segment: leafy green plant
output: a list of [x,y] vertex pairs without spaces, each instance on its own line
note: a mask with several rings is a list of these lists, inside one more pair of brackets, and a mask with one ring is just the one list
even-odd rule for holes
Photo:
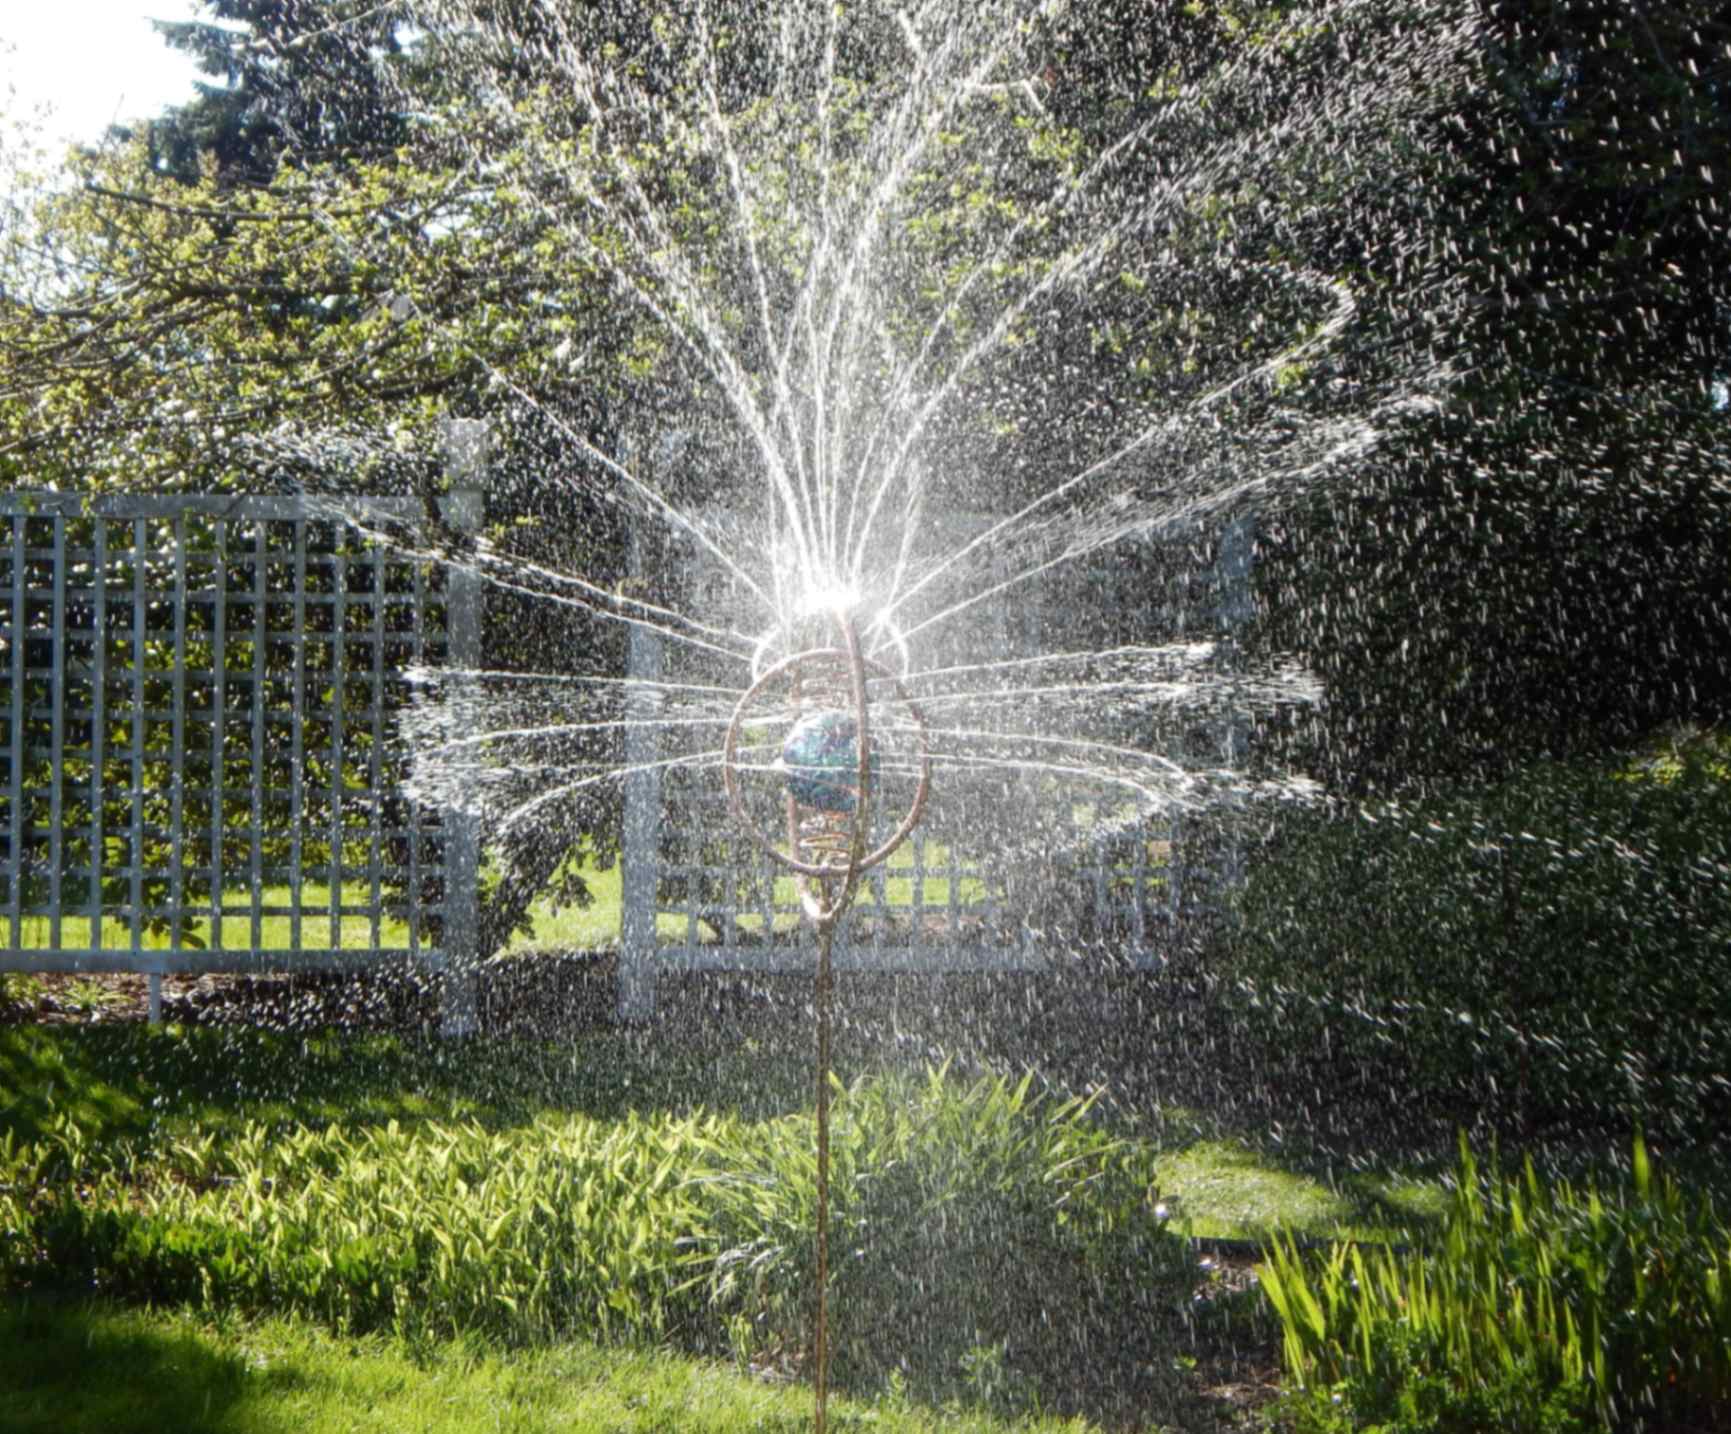
[[0,972],[0,1008],[10,1005],[34,1008],[48,993],[47,984],[37,976],[28,973]]
[[1293,1385],[1286,1405],[1303,1430],[1480,1431],[1666,1430],[1722,1427],[1731,1417],[1731,1234],[1706,1198],[1690,1203],[1671,1179],[1654,1177],[1644,1144],[1636,1140],[1630,1188],[1614,1193],[1539,1179],[1529,1159],[1519,1178],[1483,1177],[1464,1140],[1453,1207],[1436,1242],[1405,1253],[1338,1243],[1323,1253],[1302,1252],[1290,1238],[1273,1242],[1262,1272],[1263,1287],[1281,1323],[1285,1367]]
[[[835,1106],[832,1139],[832,1308],[838,1312],[833,1356],[841,1379],[879,1378],[899,1364],[912,1370],[925,1392],[959,1395],[987,1384],[1013,1402],[1069,1354],[1050,1339],[1052,1329],[1144,1342],[1169,1337],[1198,1279],[1189,1247],[1156,1222],[1152,1148],[1109,1134],[1091,1119],[1089,1098],[1049,1099],[999,1077],[959,1088],[933,1072],[923,1084],[877,1081],[845,1090]],[[801,1118],[755,1127],[753,1143],[714,1177],[717,1201],[706,1275],[712,1300],[729,1316],[737,1340],[758,1350],[797,1350],[803,1337],[812,1279],[810,1238],[812,1141],[808,1121]]]
[[1235,927],[1218,953],[1215,970],[1239,984],[1244,1030],[1262,1035],[1271,1059],[1302,1050],[1309,1085],[1323,1066],[1331,1088],[1398,1089],[1410,1110],[1428,1107],[1452,1122],[1490,1117],[1506,1126],[1610,1124],[1692,1138],[1719,1127],[1731,1039],[1731,988],[1722,977],[1731,941],[1731,795],[1722,738],[1670,743],[1613,763],[1535,765],[1503,784],[1335,816],[1295,815],[1250,868]]
[[[308,1313],[345,1332],[384,1330],[415,1339],[473,1334],[521,1345],[570,1335],[607,1341],[665,1341],[798,1368],[807,1338],[814,1167],[812,1116],[804,1113],[763,1120],[701,1111],[611,1118],[551,1113],[503,1130],[466,1122],[310,1128],[255,1123],[98,1144],[69,1116],[46,1117],[33,1138],[0,1140],[0,1280],[89,1287],[118,1297],[248,1311]],[[1152,1147],[1104,1131],[1086,1101],[1047,1098],[1002,1079],[963,1084],[937,1072],[923,1082],[872,1079],[845,1090],[835,1102],[833,1268],[838,1373],[871,1384],[901,1366],[920,1391],[1030,1399],[1055,1345],[1050,1332],[1157,1340],[1196,1283],[1188,1248],[1154,1219]]]
[[707,1157],[720,1122],[709,1116],[609,1122],[569,1115],[494,1133],[474,1124],[275,1130],[257,1124],[221,1136],[187,1136],[161,1152],[91,1150],[69,1122],[43,1143],[15,1147],[8,1224],[30,1232],[30,1273],[86,1280],[115,1294],[244,1308],[302,1310],[350,1331],[386,1328],[402,1334],[443,1336],[469,1330],[518,1340],[578,1329],[597,1337],[659,1336],[700,1305],[675,1295],[684,1267],[677,1245],[697,1214],[684,1192],[684,1172]]

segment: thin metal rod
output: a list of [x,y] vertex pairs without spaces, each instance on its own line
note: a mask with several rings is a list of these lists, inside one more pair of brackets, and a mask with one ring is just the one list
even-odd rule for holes
[[[830,1355],[829,1304],[829,1204],[832,1043],[834,994],[833,940],[866,871],[882,863],[914,829],[923,814],[930,786],[930,759],[924,717],[893,673],[863,654],[851,613],[836,613],[842,646],[809,650],[787,657],[761,674],[738,702],[726,737],[722,766],[727,799],[736,824],[777,864],[802,877],[806,889],[805,912],[812,925],[817,948],[814,1008],[816,1031],[816,1103],[815,1314],[813,1343],[814,1429],[826,1434]],[[815,820],[818,815],[803,809],[790,788],[784,799],[787,851],[778,850],[747,813],[736,771],[739,736],[753,702],[768,686],[786,679],[791,683],[790,700],[796,712],[823,703],[852,704],[857,765],[856,786],[846,848],[835,845],[836,827]],[[890,699],[902,705],[911,720],[918,746],[918,784],[909,809],[897,830],[877,850],[870,849],[872,756],[868,674],[888,683]],[[837,691],[837,675],[846,679],[846,694]]]
[[184,511],[174,516],[171,540],[174,546],[172,633],[173,646],[171,732],[171,769],[168,775],[170,796],[169,943],[175,950],[184,946],[185,909],[189,898],[187,878],[185,812],[187,645],[187,519]]
[[24,827],[22,778],[25,747],[25,657],[27,649],[27,619],[26,526],[29,519],[22,513],[11,514],[12,533],[11,577],[12,583],[9,624],[6,630],[10,658],[9,689],[10,703],[7,758],[9,777],[7,813],[7,943],[13,951],[21,947],[24,881],[26,866],[22,852]]
[[141,952],[143,939],[143,884],[145,863],[143,774],[146,730],[145,679],[147,668],[150,605],[147,598],[146,577],[149,543],[149,526],[144,516],[134,519],[132,539],[133,614],[132,625],[131,704],[129,811],[128,815],[130,852],[128,922],[128,946],[135,957]]
[[292,700],[290,710],[290,845],[289,856],[290,884],[290,947],[298,952],[303,946],[303,904],[305,836],[311,825],[306,819],[304,782],[306,733],[307,643],[308,524],[303,516],[295,518],[292,529],[293,557],[293,608],[290,634],[292,665]]
[[91,703],[90,859],[89,944],[93,949],[107,945],[103,937],[105,845],[104,802],[107,726],[106,688],[108,676],[107,520],[99,517],[93,521],[92,577],[93,587],[90,699]]
[[214,571],[212,577],[211,653],[212,713],[209,777],[208,781],[210,873],[209,884],[209,950],[221,950],[224,946],[224,894],[227,878],[224,870],[226,810],[225,777],[229,717],[227,681],[228,649],[227,618],[229,569],[228,562],[229,523],[219,515],[213,522]]
[[369,944],[375,948],[382,945],[384,840],[383,833],[383,803],[375,795],[383,790],[381,755],[385,749],[385,641],[386,577],[383,552],[376,538],[369,546],[371,561],[372,628],[369,661],[371,728],[368,756],[368,780],[372,799],[368,802]]
[[856,890],[869,845],[871,817],[871,796],[872,756],[865,668],[856,628],[851,612],[837,615],[846,653],[855,721],[855,740],[857,760],[857,791],[854,802],[846,876],[834,904],[837,916],[850,905]]
[[[423,922],[421,849],[422,837],[422,819],[420,803],[411,796],[406,801],[408,884],[408,942],[412,956],[418,960]],[[425,631],[428,601],[423,563],[412,565],[413,621],[410,631],[411,660],[414,667],[419,668],[425,663]]]
[[346,868],[344,793],[347,712],[346,693],[346,660],[348,563],[340,548],[344,535],[339,529],[332,539],[340,547],[330,555],[331,607],[330,649],[331,660],[328,762],[329,847],[327,871],[329,886],[329,945],[341,949]]
[[269,560],[268,524],[259,518],[253,531],[252,588],[253,616],[251,708],[251,779],[249,786],[249,947],[256,952],[262,945],[264,789],[266,714],[270,686],[268,680],[268,602],[266,585]]
[[67,604],[66,583],[67,551],[66,519],[56,516],[53,530],[52,575],[50,736],[51,764],[48,871],[49,945],[54,950],[63,946],[62,877],[64,862],[64,806],[67,691],[67,674],[65,629]]
[[814,924],[818,949],[815,998],[817,1036],[816,1107],[817,1135],[815,1237],[817,1301],[814,1349],[815,1366],[814,1434],[826,1434],[830,1352],[828,1308],[829,1277],[830,1074],[834,992],[832,954],[834,932],[853,898],[869,843],[871,754],[865,663],[851,614],[843,613],[837,617],[846,651],[854,709],[857,758],[857,783],[846,869],[837,890],[826,891],[823,913]]
[[817,1139],[816,1162],[815,1256],[816,1305],[814,1347],[814,1434],[826,1434],[829,1378],[829,1216],[831,1043],[833,1000],[832,942],[840,911],[816,925],[817,969],[815,988],[816,1039],[816,1107]]

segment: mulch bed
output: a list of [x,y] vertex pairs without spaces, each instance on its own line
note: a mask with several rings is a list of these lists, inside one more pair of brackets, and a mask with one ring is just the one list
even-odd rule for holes
[[[228,974],[166,975],[162,978],[161,1017],[166,1022],[188,1025],[250,1024],[268,1028],[369,1030],[419,1034],[437,1031],[441,1017],[438,985],[423,974],[400,966],[367,973]],[[611,956],[576,956],[488,963],[478,975],[481,1033],[492,1036],[553,1036],[608,1023],[612,1016],[614,975]],[[40,974],[17,983],[0,998],[0,1024],[106,1024],[147,1021],[149,1013],[149,977],[132,974]]]

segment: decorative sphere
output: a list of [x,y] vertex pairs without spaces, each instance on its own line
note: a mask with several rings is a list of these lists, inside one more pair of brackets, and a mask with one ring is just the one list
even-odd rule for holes
[[[804,717],[794,725],[784,742],[780,764],[788,792],[800,805],[827,812],[852,812],[856,806],[859,761],[856,718],[847,712],[830,710]],[[875,785],[876,743],[871,754],[873,780]]]

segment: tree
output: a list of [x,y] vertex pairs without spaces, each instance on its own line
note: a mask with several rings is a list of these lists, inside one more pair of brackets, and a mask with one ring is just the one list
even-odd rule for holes
[[1486,6],[1475,34],[1481,77],[1474,106],[1439,116],[1422,152],[1411,204],[1385,212],[1406,230],[1403,244],[1365,243],[1361,258],[1383,294],[1368,339],[1428,342],[1451,368],[1445,405],[1410,414],[1361,481],[1323,491],[1264,532],[1264,642],[1308,651],[1331,687],[1328,706],[1279,739],[1285,752],[1351,789],[1397,791],[1433,780],[1499,775],[1533,755],[1565,756],[1620,746],[1667,722],[1723,722],[1731,712],[1731,526],[1723,397],[1731,319],[1714,164],[1731,143],[1726,16],[1716,4],[1653,6],[1534,0]]
[[[526,379],[557,372],[553,356],[601,306],[587,306],[580,266],[567,266],[558,307],[536,301],[550,286],[546,236],[488,181],[438,147],[400,149],[390,143],[403,128],[405,54],[376,6],[333,17],[331,6],[218,4],[212,14],[248,28],[195,27],[178,35],[230,54],[240,81],[73,163],[77,186],[38,193],[32,222],[44,241],[34,252],[16,248],[0,287],[0,471],[17,484],[74,489],[303,490],[338,497],[364,491],[412,491],[426,498],[430,526],[417,539],[431,553],[472,558],[470,540],[442,525],[442,420],[465,410],[513,427],[515,468],[497,483],[492,535],[605,591],[621,561],[616,519],[599,512],[608,485],[591,480],[564,491],[563,523],[521,526],[522,475],[531,463],[574,471],[584,460],[550,453],[549,432],[531,433],[513,392]],[[560,608],[525,622],[521,597],[508,592],[492,605],[495,664],[545,664],[557,644],[604,668],[620,661],[605,636]],[[541,383],[543,408],[604,452],[609,443],[609,365],[599,362],[581,381]],[[591,802],[578,825],[605,853],[617,818]],[[491,927],[509,931],[532,893],[517,888],[492,903]],[[594,760],[610,739],[605,733],[567,755]]]
[[385,160],[413,137],[413,122],[399,105],[400,92],[390,76],[408,64],[407,5],[333,0],[208,0],[209,19],[156,23],[167,44],[192,56],[216,84],[198,84],[198,98],[147,123],[142,130],[151,169],[190,184],[212,170],[225,189],[270,184],[284,162],[295,168]]

